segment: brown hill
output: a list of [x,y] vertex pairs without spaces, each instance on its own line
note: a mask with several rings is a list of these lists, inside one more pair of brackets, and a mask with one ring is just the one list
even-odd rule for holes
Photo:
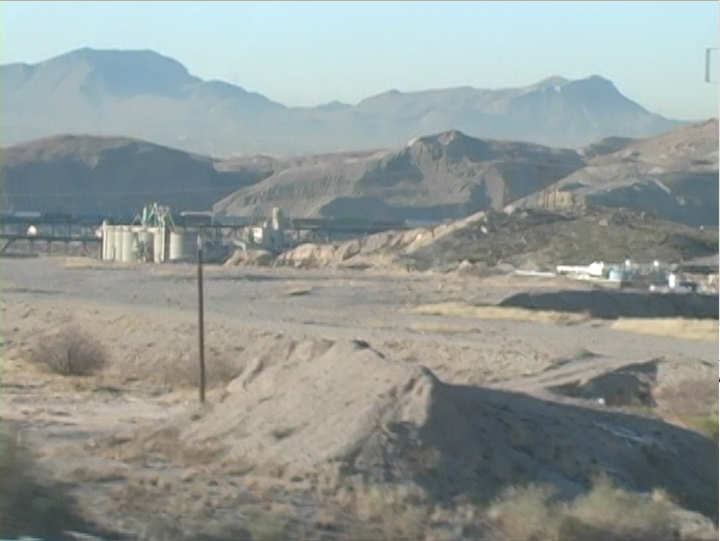
[[279,158],[260,154],[217,160],[136,140],[116,137],[64,136],[44,139],[8,148],[3,152],[2,171],[4,182],[2,203],[6,210],[26,210],[115,213],[133,211],[154,200],[170,205],[174,210],[211,209],[232,215],[269,215],[272,207],[279,206],[289,215],[300,217],[360,217],[385,220],[436,220],[455,219],[484,210],[505,208],[512,201],[511,208],[585,205],[628,208],[648,212],[653,216],[695,226],[718,224],[718,123],[713,120],[643,140],[611,138],[579,150],[556,149],[525,143],[474,139],[456,130],[414,139],[397,149]]
[[2,153],[2,200],[5,210],[61,211],[75,213],[112,213],[135,212],[144,205],[154,202],[168,204],[175,210],[206,209],[219,199],[242,186],[256,181],[268,174],[264,165],[245,161],[224,166],[211,159],[133,139],[83,136],[60,136],[6,148]]
[[478,140],[454,130],[436,135],[414,139],[406,146],[396,150],[316,156],[288,162],[285,168],[255,185],[244,188],[219,202],[214,209],[231,214],[247,215],[259,213],[267,215],[272,207],[280,206],[288,215],[310,217],[335,216],[396,220],[400,219],[431,220],[454,218],[488,208],[500,209],[508,202],[533,193],[583,167],[585,163],[577,151],[561,150],[525,143]]
[[[569,203],[632,208],[649,212],[656,216],[696,226],[717,224],[720,177],[718,173],[718,120],[712,119],[704,123],[682,127],[658,136],[633,142],[625,140],[607,141],[587,149],[588,165],[549,187],[544,197],[542,193],[532,195],[514,203],[512,207],[524,207],[552,205],[555,200],[554,191],[559,192],[558,200],[565,204]],[[612,149],[612,152],[601,152],[603,147]]]

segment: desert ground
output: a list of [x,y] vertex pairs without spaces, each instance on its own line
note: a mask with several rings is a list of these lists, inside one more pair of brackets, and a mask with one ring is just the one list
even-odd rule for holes
[[[499,306],[503,300],[516,293],[582,289],[578,284],[539,278],[477,277],[436,273],[316,269],[208,267],[205,272],[205,339],[208,392],[206,405],[198,404],[197,291],[195,268],[189,265],[119,267],[58,258],[2,259],[3,352],[2,391],[5,449],[15,450],[13,466],[6,460],[3,490],[17,490],[15,519],[7,519],[13,501],[1,504],[0,535],[60,535],[61,531],[81,531],[103,539],[184,540],[375,539],[481,540],[706,539],[717,539],[718,471],[716,368],[717,319],[649,318],[598,319],[587,313]],[[77,375],[63,375],[64,357],[84,354],[103,359],[96,370]]]

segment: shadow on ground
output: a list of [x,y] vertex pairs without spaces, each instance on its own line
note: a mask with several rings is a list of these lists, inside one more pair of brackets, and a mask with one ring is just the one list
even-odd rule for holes
[[719,299],[718,295],[674,294],[654,294],[647,292],[613,291],[592,290],[588,291],[565,290],[550,292],[525,292],[513,295],[502,300],[499,305],[505,307],[516,307],[537,310],[548,310],[552,311],[586,313],[595,318],[606,319],[617,319],[621,317],[650,318],[672,318],[677,317],[703,319],[718,319],[719,315],[718,303]]

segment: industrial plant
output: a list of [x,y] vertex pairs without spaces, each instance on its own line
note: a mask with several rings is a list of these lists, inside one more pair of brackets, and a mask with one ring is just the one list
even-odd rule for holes
[[162,263],[166,261],[179,262],[186,259],[186,254],[191,253],[192,247],[195,243],[195,238],[191,238],[187,233],[177,229],[172,219],[169,207],[154,204],[144,208],[139,218],[139,222],[125,225],[110,225],[107,220],[102,223],[100,238],[102,243],[101,259],[105,261],[132,262],[149,262]]
[[[230,216],[206,212],[185,211],[174,215],[168,206],[154,203],[143,208],[140,213],[121,216],[79,216],[62,213],[45,213],[26,211],[0,215],[0,236],[5,242],[0,254],[4,252],[12,245],[25,245],[28,252],[35,252],[39,246],[44,246],[48,254],[52,253],[53,245],[64,244],[66,253],[79,244],[83,253],[103,260],[126,263],[137,262],[163,263],[193,260],[198,234],[203,238],[207,260],[221,260],[235,250],[263,250],[276,254],[303,243],[340,241],[384,231],[410,229],[418,225],[411,222],[374,221],[367,219],[299,218],[285,217],[280,208],[273,208],[271,218]],[[90,246],[100,246],[99,250],[93,250]]]

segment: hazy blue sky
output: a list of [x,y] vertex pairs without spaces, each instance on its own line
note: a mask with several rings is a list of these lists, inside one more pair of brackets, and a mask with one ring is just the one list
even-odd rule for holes
[[135,49],[152,49],[181,61],[195,75],[229,81],[289,105],[314,105],[335,99],[354,103],[365,97],[394,88],[404,91],[455,86],[498,87],[529,84],[557,73],[572,79],[598,73],[614,81],[623,93],[653,111],[677,118],[704,118],[718,115],[718,84],[704,84],[704,48],[718,46],[720,9],[718,1],[628,2],[218,2],[21,2],[2,2],[2,62],[35,62],[81,47]]

